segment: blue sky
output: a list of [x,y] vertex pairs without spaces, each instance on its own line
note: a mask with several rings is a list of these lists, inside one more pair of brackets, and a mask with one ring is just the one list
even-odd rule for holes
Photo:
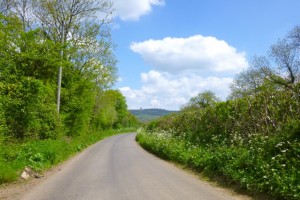
[[294,27],[300,24],[300,0],[168,0],[113,0],[115,6],[114,21],[112,27],[113,42],[117,45],[115,53],[118,60],[119,80],[114,87],[120,90],[126,98],[129,109],[148,108],[161,108],[173,110],[177,110],[192,97],[206,90],[211,90],[220,98],[225,99],[229,93],[229,86],[235,75],[243,69],[247,68],[252,57],[256,55],[266,55],[271,45],[284,36]]

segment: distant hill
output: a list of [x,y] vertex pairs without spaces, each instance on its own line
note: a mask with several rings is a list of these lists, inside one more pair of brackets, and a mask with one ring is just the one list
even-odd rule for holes
[[147,122],[160,117],[168,115],[174,113],[178,112],[176,111],[172,111],[161,109],[140,109],[138,110],[129,110],[132,114],[138,118],[141,122]]

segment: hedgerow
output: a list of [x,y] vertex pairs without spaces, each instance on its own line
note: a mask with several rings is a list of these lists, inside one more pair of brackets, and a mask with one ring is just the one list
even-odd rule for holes
[[150,151],[168,160],[171,160],[201,171],[209,175],[222,175],[230,182],[238,183],[242,187],[250,191],[254,194],[261,193],[266,193],[275,198],[284,199],[300,199],[300,193],[300,107],[299,100],[294,91],[278,91],[262,90],[260,94],[250,97],[218,103],[205,109],[200,109],[192,111],[184,112],[154,121],[145,126],[137,135],[137,141],[144,147]]

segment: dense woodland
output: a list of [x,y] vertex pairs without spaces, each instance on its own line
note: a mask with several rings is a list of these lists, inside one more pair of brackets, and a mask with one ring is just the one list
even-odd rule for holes
[[221,102],[211,91],[206,91],[192,98],[188,104],[183,106],[180,113],[157,120],[151,122],[139,131],[137,139],[146,149],[166,159],[174,161],[199,171],[211,177],[219,176],[227,182],[237,184],[243,189],[250,191],[254,196],[263,193],[269,195],[270,199],[300,199],[300,193],[300,70],[300,27],[297,26],[275,44],[271,46],[270,50],[266,56],[253,58],[249,68],[237,75],[231,87],[231,92],[227,101]]
[[[6,0],[0,2],[0,183],[15,179],[15,170],[21,170],[28,160],[34,168],[39,169],[38,164],[49,161],[48,165],[58,162],[60,158],[56,160],[57,151],[66,151],[61,149],[59,145],[66,146],[66,142],[78,138],[84,141],[96,132],[113,128],[130,127],[136,124],[136,119],[128,112],[125,97],[117,90],[110,89],[117,77],[116,59],[113,52],[115,46],[111,41],[110,29],[112,5],[108,0],[87,0],[83,1],[77,0],[58,1],[54,0]],[[60,68],[62,72],[62,82],[58,85],[59,75]],[[81,144],[76,144],[74,149],[81,149]],[[60,99],[56,96],[60,88]],[[32,148],[27,146],[34,143]],[[48,154],[53,156],[48,158]],[[53,159],[50,163],[49,159]]]

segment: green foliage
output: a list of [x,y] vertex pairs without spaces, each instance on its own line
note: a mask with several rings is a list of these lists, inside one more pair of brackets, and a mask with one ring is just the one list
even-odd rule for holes
[[11,169],[8,165],[4,163],[0,163],[0,184],[4,183],[11,182],[15,181],[17,179],[15,170]]
[[[0,123],[0,141],[42,139],[55,139],[65,135],[75,137],[87,133],[93,129],[101,129],[116,128],[131,124],[134,120],[128,113],[125,99],[119,92],[111,90],[104,91],[115,81],[115,59],[113,55],[111,43],[105,39],[97,40],[97,36],[101,31],[99,26],[92,23],[84,32],[95,45],[91,51],[90,42],[82,43],[82,47],[73,44],[79,41],[67,41],[62,45],[58,41],[50,39],[43,29],[25,30],[22,21],[16,17],[0,15]],[[63,72],[61,103],[61,113],[57,113],[56,109],[57,71],[60,66],[64,67]],[[98,107],[102,108],[100,112]]]
[[0,61],[1,72],[0,77],[1,113],[2,121],[1,126],[2,128],[0,136],[13,139],[54,138],[58,137],[59,121],[55,108],[54,98],[55,92],[55,88],[52,83],[55,68],[55,57],[51,57],[57,55],[54,47],[50,41],[45,40],[41,42],[42,38],[40,30],[24,32],[22,25],[17,18],[6,17],[0,16],[0,34],[4,37],[0,37],[0,52],[1,56]]
[[[116,81],[116,62],[113,52],[113,45],[110,40],[109,28],[105,25],[101,26],[93,21],[89,21],[91,15],[85,6],[88,5],[91,12],[95,11],[94,4],[110,9],[110,3],[90,1],[91,2],[81,1],[77,8],[85,11],[79,15],[85,18],[84,22],[73,16],[73,21],[68,21],[69,25],[65,30],[65,42],[62,41],[56,27],[50,27],[52,23],[27,31],[29,22],[19,19],[16,15],[6,16],[0,15],[0,184],[16,180],[20,171],[27,165],[38,171],[42,171],[66,159],[72,154],[81,150],[105,136],[113,134],[111,131],[99,133],[99,131],[114,128],[131,127],[137,125],[137,120],[128,112],[124,96],[118,91],[108,89]],[[63,67],[62,89],[60,111],[58,114],[56,103],[57,81],[57,75],[59,67]],[[48,12],[47,8],[38,7],[38,3],[35,11]],[[66,15],[53,15],[46,19],[65,16]],[[58,1],[53,6],[60,6]],[[61,9],[54,12],[63,12]],[[38,22],[33,27],[39,26]],[[72,36],[70,40],[66,36]],[[68,8],[65,12],[71,11]]]
[[144,127],[145,131],[141,131],[136,138],[140,144],[150,151],[166,159],[174,161],[203,172],[209,175],[224,175],[228,181],[239,183],[240,186],[254,193],[263,192],[275,197],[282,199],[299,199],[300,191],[299,185],[300,175],[300,128],[300,103],[298,98],[295,94],[297,90],[287,90],[283,91],[271,89],[268,86],[260,88],[260,92],[254,96],[250,96],[239,99],[218,103],[205,109],[201,109],[183,112],[153,121]]
[[136,127],[139,127],[141,124],[139,120],[130,112],[128,112],[123,120],[123,122],[122,122],[124,127],[129,127],[127,128],[134,127],[132,128]]
[[61,105],[61,109],[60,113],[64,123],[68,130],[66,130],[68,136],[78,136],[82,133],[86,133],[90,127],[90,122],[92,117],[93,111],[93,107],[95,103],[95,88],[93,84],[73,72],[72,69],[65,69],[65,78],[63,82],[64,87],[62,90]]
[[6,123],[7,130],[4,134],[9,137],[20,139],[41,138],[41,139],[50,138],[57,138],[57,129],[59,126],[59,121],[56,114],[55,109],[55,104],[49,101],[49,96],[54,96],[54,91],[48,86],[44,85],[41,81],[27,77],[29,78],[22,78],[17,81],[12,81],[11,83],[7,83],[0,88],[1,94],[6,96],[2,100],[4,115]]
[[116,128],[132,126],[136,126],[138,122],[137,121],[135,117],[131,115],[127,109],[127,106],[125,98],[121,93],[120,91],[116,90],[108,90],[98,94],[97,98],[97,102],[94,108],[94,121],[96,121],[96,127],[104,129],[112,128]]
[[210,106],[212,106],[216,104],[216,103],[221,101],[220,100],[218,97],[216,97],[214,93],[210,91],[205,91],[201,93],[200,93],[196,96],[191,98],[188,104],[181,109],[184,111],[193,110],[201,108],[202,109],[204,109]]

